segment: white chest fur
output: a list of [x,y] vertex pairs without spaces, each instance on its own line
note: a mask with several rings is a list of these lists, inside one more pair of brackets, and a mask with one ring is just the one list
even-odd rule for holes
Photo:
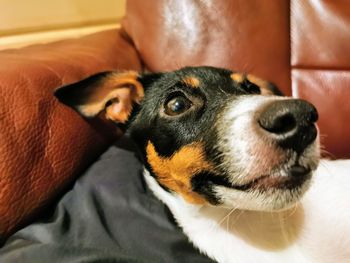
[[323,160],[314,175],[314,180],[313,184],[300,203],[293,208],[282,212],[265,212],[234,210],[222,207],[192,205],[186,202],[178,195],[164,191],[150,174],[145,170],[145,177],[148,184],[158,198],[168,206],[180,226],[193,244],[203,253],[219,262],[248,263],[264,262],[273,263],[289,262],[306,263],[315,262],[319,263],[326,262],[350,262],[350,160],[345,161],[327,161]]

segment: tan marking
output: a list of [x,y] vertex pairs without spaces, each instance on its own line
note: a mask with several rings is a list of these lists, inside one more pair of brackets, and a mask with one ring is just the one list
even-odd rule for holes
[[242,83],[245,79],[245,75],[240,73],[233,73],[232,72],[231,77],[234,81],[238,83]]
[[201,143],[194,143],[184,146],[178,151],[168,158],[159,156],[153,144],[149,140],[146,150],[148,163],[149,163],[153,171],[157,177],[159,183],[183,196],[186,201],[196,204],[202,204],[207,202],[204,198],[197,193],[192,191],[191,180],[192,177],[199,172],[212,170],[212,165],[206,160],[203,147]]
[[86,101],[84,105],[79,105],[78,108],[85,116],[95,116],[100,112],[105,109],[105,106],[108,101],[112,101],[112,104],[107,107],[106,112],[106,116],[108,119],[122,123],[126,122],[132,110],[132,106],[133,102],[140,103],[140,102],[144,95],[144,91],[141,83],[137,79],[138,73],[133,71],[121,73],[113,73],[109,75],[104,79],[95,84],[99,87],[94,86],[89,89],[93,91],[88,94]]
[[189,86],[193,88],[198,88],[200,84],[200,80],[197,78],[193,76],[189,76],[185,77],[182,81],[184,81],[182,82]]
[[269,88],[269,82],[259,78],[253,75],[249,74],[247,76],[248,81],[252,82],[253,83],[259,87],[262,95],[273,95],[273,93]]

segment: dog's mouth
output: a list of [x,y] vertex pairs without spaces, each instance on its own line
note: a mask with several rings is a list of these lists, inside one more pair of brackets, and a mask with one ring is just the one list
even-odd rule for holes
[[302,186],[305,182],[311,178],[312,171],[309,167],[305,167],[298,164],[295,164],[289,168],[280,170],[279,172],[275,172],[271,174],[267,175],[263,175],[245,184],[239,185],[232,184],[227,178],[217,177],[219,176],[214,176],[210,179],[214,184],[237,190],[244,191],[252,191],[254,190],[265,191],[273,189],[288,190],[292,190]]
[[278,175],[275,174],[262,176],[246,184],[238,186],[234,186],[235,189],[245,191],[250,190],[248,189],[261,190],[277,189],[286,190],[291,190],[299,187],[305,183],[305,182],[311,178],[311,169],[306,167],[301,166],[297,164],[286,170],[281,171]]

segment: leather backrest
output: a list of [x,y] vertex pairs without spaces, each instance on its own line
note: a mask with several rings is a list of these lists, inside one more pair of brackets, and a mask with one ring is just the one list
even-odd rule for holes
[[316,105],[320,115],[319,125],[321,130],[321,139],[325,147],[325,153],[329,152],[331,157],[350,157],[350,37],[350,2],[346,0],[333,1],[331,0],[292,0],[290,17],[291,19],[291,66],[292,88],[293,95],[307,99]]
[[123,22],[123,27],[133,41],[146,67],[152,71],[172,70],[186,65],[207,65],[223,67],[256,74],[277,84],[286,94],[307,99],[316,105],[320,114],[319,124],[322,142],[332,157],[350,157],[350,124],[348,120],[350,113],[350,85],[350,10],[348,1],[316,0],[267,1],[255,0],[209,0],[205,1],[189,0],[176,1],[168,0],[159,1],[155,0],[127,0],[127,14]]

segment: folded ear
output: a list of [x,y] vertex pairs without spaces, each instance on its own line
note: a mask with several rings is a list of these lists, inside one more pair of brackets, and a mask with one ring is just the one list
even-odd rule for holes
[[119,73],[113,72],[105,72],[94,75],[74,84],[68,85],[58,89],[55,92],[55,96],[63,103],[71,107],[84,116],[89,118],[94,117],[103,111],[105,111],[106,118],[116,122],[122,123],[126,123],[132,111],[133,103],[140,103],[140,102],[144,95],[144,89],[141,83],[138,79],[139,77],[137,72],[131,71]]

